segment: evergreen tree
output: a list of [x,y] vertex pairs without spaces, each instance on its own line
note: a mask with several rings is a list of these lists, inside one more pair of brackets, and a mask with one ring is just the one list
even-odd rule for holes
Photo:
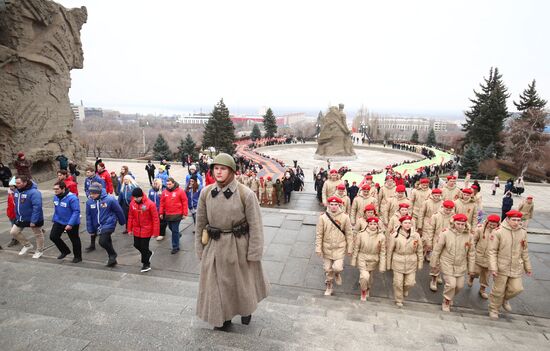
[[475,178],[479,176],[479,165],[482,158],[482,151],[478,144],[470,144],[466,149],[464,154],[460,162],[459,172],[461,176],[464,176],[467,172],[471,172],[471,176]]
[[187,134],[187,135],[184,141],[184,139],[180,139],[180,143],[178,147],[178,155],[181,161],[186,160],[187,160],[187,156],[191,156],[192,161],[195,162],[197,161],[199,157],[198,153],[196,149],[196,144],[194,140],[192,138],[190,134]]
[[437,143],[435,131],[432,127],[428,134],[426,141],[426,144],[429,146],[433,146],[437,145]]
[[472,103],[470,110],[465,112],[467,123],[463,124],[463,129],[466,133],[465,140],[465,146],[472,143],[484,149],[493,143],[497,156],[503,152],[502,133],[504,129],[504,122],[509,116],[506,104],[506,99],[510,96],[507,92],[507,89],[502,80],[502,75],[499,73],[498,68],[490,68],[489,78],[484,78],[484,83],[480,84],[481,89],[480,92],[474,91],[475,98],[470,100]]
[[490,159],[494,159],[496,151],[495,152],[494,144],[491,143],[483,152],[482,156],[482,160]]
[[415,129],[413,132],[412,136],[411,137],[410,142],[414,144],[418,144],[419,142],[419,138],[418,131]]
[[[527,89],[524,90],[522,94],[520,94],[520,99],[517,104],[514,100],[514,104],[518,111],[522,112],[522,119],[529,119],[529,110],[534,110],[541,111],[545,108],[547,101],[539,97],[539,96],[536,90],[536,82],[534,79],[531,84],[529,84]],[[543,125],[535,125],[534,128],[542,131],[545,126]]]
[[271,138],[275,136],[277,133],[277,128],[276,119],[271,108],[268,108],[265,115],[263,117],[263,122],[265,131],[265,135],[267,138]]
[[230,118],[228,109],[224,103],[222,98],[214,108],[208,121],[205,126],[205,129],[203,135],[203,148],[214,147],[217,152],[224,152],[232,155],[234,153],[235,129],[233,123]]
[[261,138],[261,132],[259,127],[258,124],[254,124],[252,131],[250,136],[253,141],[257,140],[257,139]]
[[324,117],[322,111],[319,111],[318,118],[317,116],[316,129],[316,135],[319,135],[320,131],[322,118]]
[[170,149],[168,144],[162,135],[162,134],[159,133],[157,138],[153,147],[154,157],[154,159],[159,161],[164,159],[169,160],[171,159],[172,153]]

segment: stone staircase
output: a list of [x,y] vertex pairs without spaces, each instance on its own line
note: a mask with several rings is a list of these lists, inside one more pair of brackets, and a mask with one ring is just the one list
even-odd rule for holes
[[17,257],[10,253],[0,253],[0,350],[254,350],[454,350],[485,350],[489,348],[503,350],[550,350],[550,320],[511,314],[498,321],[489,320],[484,311],[464,310],[443,314],[436,305],[420,303],[406,303],[403,309],[395,308],[390,300],[374,298],[364,304],[359,301],[358,296],[338,295],[328,298],[323,296],[321,291],[295,289],[274,284],[271,296],[260,304],[250,326],[243,326],[236,317],[230,333],[215,331],[207,324],[197,319],[194,314],[198,285],[196,276],[187,276],[167,271],[152,271],[145,276],[126,272],[124,266],[109,270],[98,264],[76,266],[47,259],[38,261]]

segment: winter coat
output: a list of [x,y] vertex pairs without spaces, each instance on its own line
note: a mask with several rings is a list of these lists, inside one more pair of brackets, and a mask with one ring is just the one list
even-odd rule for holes
[[210,171],[209,169],[206,173],[205,180],[205,186],[216,183],[214,177],[211,176]]
[[489,270],[498,272],[499,275],[503,275],[514,278],[522,276],[524,272],[533,272],[528,253],[528,248],[527,231],[521,227],[515,230],[511,228],[507,221],[503,221],[500,227],[489,236],[489,250],[488,254],[489,260]]
[[20,160],[22,159],[17,159],[14,163],[15,166],[17,171],[17,175],[19,176],[24,175],[29,177],[30,179],[31,175],[32,162],[28,159]]
[[116,199],[112,196],[106,193],[105,189],[102,190],[100,197],[96,200],[89,198],[86,203],[86,219],[87,231],[91,234],[101,234],[101,232],[114,231],[116,227],[117,219],[120,225],[124,225],[126,221],[123,211]]
[[430,260],[430,266],[433,268],[439,267],[442,273],[449,276],[460,277],[467,273],[475,272],[475,247],[473,237],[470,233],[468,226],[462,233],[458,233],[455,228],[448,228],[443,230],[440,235],[438,240],[433,248],[432,254]]
[[355,197],[351,206],[350,219],[352,220],[352,224],[355,225],[360,218],[364,216],[364,209],[367,205],[372,204],[377,205],[377,197],[371,196],[365,197],[362,193]]
[[132,193],[135,188],[137,188],[137,186],[133,184],[126,184],[121,187],[120,192],[118,197],[118,201],[121,206],[129,206],[129,205],[132,200]]
[[8,219],[13,221],[14,220],[16,219],[15,202],[14,197],[14,192],[10,189],[8,192],[7,207],[6,212]]
[[161,211],[160,210],[160,201],[162,192],[160,190],[158,191],[152,188],[152,189],[149,190],[148,195],[149,200],[151,200],[156,206],[157,212]]
[[[408,204],[410,206],[412,205],[411,200],[410,200],[406,197],[399,199],[398,200],[397,195],[395,197],[391,198],[381,210],[381,215],[380,213],[382,220],[386,223],[388,223],[391,218],[399,209],[399,204],[404,203]],[[409,214],[412,209],[413,208],[409,207]]]
[[[337,213],[333,213],[327,214],[327,212],[323,213],[319,218],[316,230],[316,244],[315,253],[322,253],[323,258],[334,260],[343,259],[346,254],[351,254],[353,249],[353,233],[349,216],[340,209]],[[328,217],[329,214],[342,230],[340,230],[336,227]]]
[[89,192],[89,187],[90,187],[92,183],[97,183],[101,184],[102,188],[105,189],[105,183],[103,179],[96,174],[95,174],[90,178],[91,177],[86,177],[85,179],[84,188],[86,196],[87,197],[89,198],[90,193]]
[[417,226],[418,230],[423,229],[429,226],[429,223],[433,215],[439,212],[439,210],[442,208],[443,200],[435,201],[431,195],[424,203],[418,215]]
[[67,225],[74,226],[80,224],[80,205],[78,197],[74,194],[67,191],[60,196],[54,195],[53,199],[54,207],[54,212],[52,220],[54,223],[58,223],[62,225]]
[[[400,219],[402,216],[399,211],[398,209],[389,219],[387,225],[386,231],[385,232],[388,237],[397,230],[397,229],[400,225],[401,224]],[[413,218],[412,220],[413,228],[417,227],[416,226],[416,222]]]
[[180,220],[184,217],[188,215],[188,200],[184,190],[180,188],[178,184],[176,184],[173,189],[168,189],[163,190],[161,197],[160,204],[160,209],[159,214],[165,216],[165,220],[174,221]]
[[98,172],[98,174],[103,180],[105,184],[105,189],[108,194],[112,194],[113,192],[113,186],[110,174],[107,170],[103,170],[102,172]]
[[158,213],[154,202],[153,202],[146,197],[142,197],[141,203],[136,203],[133,198],[129,206],[127,229],[128,232],[139,238],[150,238],[151,236],[155,237],[159,235],[160,229],[160,222]]
[[[254,193],[258,192],[259,186],[259,180],[256,178],[252,178],[250,182],[250,188]],[[212,184],[216,181],[214,181],[209,184]]]
[[523,216],[522,218],[525,220],[528,220],[533,218],[534,203],[527,203],[527,201],[525,201],[521,203],[518,209],[518,211],[522,212]]
[[161,179],[162,183],[163,189],[166,188],[167,184],[167,181],[169,177],[168,173],[165,171],[161,172],[157,172],[155,176],[155,178]]
[[338,191],[333,195],[340,198],[341,200],[342,198],[343,203],[341,206],[341,207],[348,216],[350,215],[351,207],[351,203],[350,199],[346,194],[342,195],[339,194]]
[[[269,284],[263,271],[261,262],[264,246],[262,216],[256,196],[252,191],[234,180],[225,187],[221,189],[215,184],[201,192],[196,217],[195,251],[200,261],[200,271],[199,288],[196,311],[198,317],[215,326],[221,326],[225,320],[229,320],[236,315],[246,316],[252,314],[257,309],[257,304],[267,296],[269,291]],[[248,224],[248,234],[237,237],[232,234],[221,234],[218,240],[210,239],[204,247],[201,242],[202,232],[207,225],[222,230],[229,230],[244,219]],[[229,199],[225,197],[222,192],[229,188],[233,193]],[[215,198],[211,195],[213,188],[219,191]]]
[[433,248],[438,241],[440,235],[443,230],[449,228],[451,224],[452,218],[456,212],[452,211],[449,215],[445,215],[443,207],[437,213],[432,216],[430,220],[424,228],[423,233],[423,244]]
[[476,251],[476,255],[475,260],[476,264],[482,267],[488,268],[489,264],[488,252],[489,246],[489,239],[492,234],[496,229],[494,230],[489,227],[487,221],[483,224],[479,224],[476,228],[474,232],[474,240]]
[[153,175],[154,175],[154,174],[156,167],[155,165],[151,163],[147,163],[145,167],[145,171],[146,170],[148,174]]
[[343,181],[339,179],[335,181],[331,180],[332,179],[328,179],[324,182],[322,190],[322,203],[326,203],[327,199],[335,194],[337,189],[336,188],[338,185],[343,183]]
[[418,189],[413,189],[411,194],[412,214],[413,218],[417,220],[424,204],[431,194],[431,190],[429,188],[425,189],[420,188]]
[[504,196],[502,202],[502,212],[506,213],[507,212],[511,210],[513,206],[513,199],[512,197]]
[[384,272],[386,268],[386,238],[384,234],[378,230],[372,231],[367,228],[356,235],[354,242],[354,247],[351,262],[351,266],[357,266],[359,270],[363,270],[372,271],[377,269],[381,272]]
[[457,186],[451,187],[450,187],[446,184],[442,189],[442,199],[443,201],[448,200],[454,201],[460,198],[461,196],[461,191]]
[[287,179],[285,178],[282,183],[284,192],[286,193],[290,193],[294,190],[293,185],[293,183],[291,179]]
[[[196,172],[195,175],[197,179],[197,182],[200,188],[204,187],[203,186],[203,179],[200,173]],[[186,176],[185,183],[185,188],[188,185],[191,177],[191,174],[187,174]]]
[[71,178],[70,176],[69,178],[65,179],[64,182],[66,186],[67,189],[69,189],[69,191],[78,197],[78,190],[77,185]]
[[188,209],[193,213],[195,213],[197,208],[198,208],[198,203],[200,195],[201,189],[200,185],[197,190],[198,191],[193,192],[192,189],[190,189],[186,191],[186,195],[188,203]]
[[16,188],[14,192],[14,202],[16,214],[16,221],[34,223],[34,224],[43,223],[42,194],[37,188],[37,184],[29,180],[29,182],[26,188],[22,190]]
[[409,274],[422,269],[424,259],[420,236],[412,228],[408,236],[402,228],[397,233],[397,231],[391,234],[386,252],[387,260],[387,270],[391,269],[402,274]]
[[[365,217],[363,216],[358,218],[353,229],[354,229],[355,233],[357,233],[365,230],[368,226],[368,224]],[[382,233],[386,233],[386,225],[384,225],[382,221],[378,222],[379,231]],[[387,249],[387,244],[386,247]]]
[[469,224],[470,228],[475,228],[477,225],[477,216],[478,210],[477,205],[473,199],[466,202],[462,199],[455,200],[455,212],[458,213],[465,214],[468,219],[467,223]]
[[383,209],[387,202],[388,202],[395,196],[396,192],[396,187],[394,183],[393,182],[391,186],[386,185],[385,183],[383,187],[382,186],[379,193],[378,194],[378,206],[379,206],[378,210],[380,213],[382,208]]

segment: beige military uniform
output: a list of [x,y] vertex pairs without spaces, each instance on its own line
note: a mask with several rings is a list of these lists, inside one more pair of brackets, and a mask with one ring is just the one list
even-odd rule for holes
[[396,186],[393,182],[391,186],[387,186],[387,184],[384,184],[381,188],[378,194],[378,212],[382,212],[381,211],[386,205],[386,203],[390,201],[395,195],[396,191]]
[[[391,198],[382,209],[380,214],[382,218],[382,220],[386,223],[388,223],[390,219],[399,209],[399,204],[404,203],[409,204],[407,205],[412,206],[412,202],[402,193],[401,198],[397,197],[399,193],[396,193],[395,197]],[[411,209],[409,206],[409,214]]]
[[273,195],[274,185],[273,181],[267,180],[265,183],[265,190],[267,199],[267,203],[270,205],[273,204]]
[[488,251],[489,239],[492,234],[495,231],[489,227],[487,222],[477,226],[474,232],[474,241],[476,249],[475,266],[474,271],[479,278],[481,286],[485,288],[489,287],[488,281],[489,279],[489,275],[488,268],[489,264]]
[[377,201],[376,197],[371,196],[367,197],[363,197],[362,192],[357,196],[355,197],[351,207],[350,219],[352,220],[352,224],[355,225],[361,217],[363,217],[365,207],[370,204],[374,204],[376,207]]
[[418,222],[419,215],[422,210],[424,204],[431,194],[431,190],[428,188],[424,189],[420,188],[416,189],[413,189],[411,194],[412,212],[412,217]]
[[404,298],[408,293],[409,289],[413,287],[416,282],[415,275],[417,270],[421,270],[423,265],[423,253],[420,236],[412,228],[410,234],[406,234],[403,230],[391,234],[387,250],[387,269],[393,269],[393,280],[394,296],[396,303],[402,303]]
[[371,289],[373,282],[373,274],[377,268],[380,272],[384,272],[386,268],[386,237],[378,230],[372,231],[367,228],[363,231],[357,233],[354,243],[353,256],[352,255],[351,265],[358,268],[360,273],[359,282],[362,291]]
[[507,301],[518,295],[523,291],[522,276],[524,272],[531,272],[532,268],[529,257],[528,252],[527,231],[521,227],[515,230],[512,229],[506,220],[501,223],[501,227],[489,235],[489,249],[488,253],[489,263],[489,271],[493,271],[497,272],[497,276],[495,277],[489,300],[489,311],[497,314],[505,299]]
[[[417,230],[423,230],[429,223],[433,215],[437,213],[442,207],[443,200],[435,201],[431,195],[430,195],[423,205],[418,215],[417,224]],[[423,231],[422,233],[424,235]]]
[[260,184],[258,179],[254,177],[255,178],[251,178],[250,183],[250,188],[255,194],[258,199],[258,193]]
[[[326,282],[330,284],[336,275],[343,271],[344,258],[346,254],[351,254],[353,249],[353,235],[351,227],[351,223],[348,215],[340,210],[336,213],[327,214],[327,211],[320,216],[316,229],[316,243],[315,252],[322,255],[324,262],[323,266],[326,276]],[[330,215],[342,230],[338,229],[327,216]]]
[[446,184],[442,189],[442,199],[443,201],[448,200],[454,201],[460,198],[461,198],[462,191],[455,185],[454,187],[450,187]]
[[444,229],[441,233],[437,242],[434,247],[430,260],[430,267],[440,269],[445,283],[443,295],[446,300],[453,301],[456,294],[464,287],[465,277],[465,273],[474,273],[475,257],[475,249],[474,242],[468,227],[461,233],[458,233],[454,227],[452,228]]
[[[388,237],[393,233],[396,231],[397,227],[401,224],[400,219],[402,216],[399,211],[398,209],[390,218],[386,227],[386,231],[385,232],[387,237]],[[415,224],[415,220],[413,218],[412,223],[414,228]]]
[[337,189],[335,188],[340,184],[342,184],[342,180],[338,179],[334,181],[329,178],[324,182],[322,190],[322,200],[323,204],[326,204],[327,199],[335,194]]
[[[358,232],[366,230],[368,224],[365,217],[363,216],[358,219],[354,227],[354,233],[358,233]],[[386,233],[386,227],[380,220],[378,223],[379,231],[382,233]]]
[[454,201],[455,205],[455,212],[458,213],[465,214],[468,218],[467,222],[471,228],[475,228],[477,225],[477,217],[478,209],[475,201],[472,198],[467,201],[460,199]]
[[351,204],[350,199],[345,193],[343,196],[339,195],[338,191],[333,195],[335,196],[341,199],[342,199],[343,203],[341,206],[341,207],[346,214],[350,215],[351,208]]
[[441,233],[444,229],[450,228],[452,219],[455,214],[453,210],[449,215],[445,215],[444,208],[441,208],[437,213],[432,216],[431,220],[427,222],[427,226],[424,230],[423,241],[424,245],[428,246],[432,249],[438,241]]
[[260,204],[264,204],[265,200],[266,186],[266,181],[264,178],[263,183],[260,179],[259,182],[259,192],[258,194],[259,198],[259,202]]
[[532,201],[529,205],[526,200],[522,202],[518,208],[518,212],[519,211],[522,213],[523,227],[527,229],[529,222],[529,220],[533,218],[534,207],[534,203]]

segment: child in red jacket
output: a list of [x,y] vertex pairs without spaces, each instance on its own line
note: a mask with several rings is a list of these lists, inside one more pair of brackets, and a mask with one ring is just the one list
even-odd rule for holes
[[[15,203],[14,195],[15,185],[15,177],[13,177],[9,182],[8,196],[6,213],[9,220],[13,227],[16,218]],[[19,242],[14,238],[13,237],[11,241],[8,245],[8,247],[16,246]],[[0,249],[2,248],[0,245]]]
[[160,230],[160,225],[159,216],[156,208],[156,204],[150,200],[146,195],[145,197],[141,188],[135,188],[132,192],[132,198],[129,207],[127,226],[128,234],[134,236],[134,246],[141,254],[141,259],[142,265],[141,272],[143,273],[151,270],[150,260],[153,254],[149,249],[149,242],[151,237],[158,237]]

